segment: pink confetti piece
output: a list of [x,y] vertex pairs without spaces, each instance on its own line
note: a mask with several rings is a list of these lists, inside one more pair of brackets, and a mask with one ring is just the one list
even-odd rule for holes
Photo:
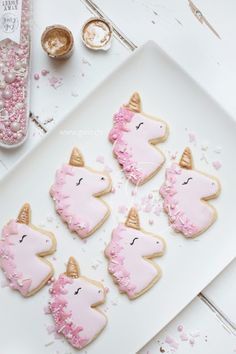
[[97,155],[96,162],[103,164],[104,164],[104,156],[100,155],[98,157]]
[[55,89],[59,88],[63,83],[63,79],[62,78],[58,78],[55,76],[51,76],[48,80],[51,87],[53,87]]
[[189,139],[189,142],[192,143],[196,143],[196,135],[193,133],[191,131],[188,135]]
[[40,79],[40,75],[37,73],[35,73],[34,76],[34,80],[39,80]]
[[159,203],[156,207],[154,211],[154,213],[156,216],[160,216],[161,213],[163,209],[162,205]]
[[182,333],[181,333],[180,337],[181,341],[188,341],[188,339],[189,339],[187,334],[184,332]]
[[149,219],[149,225],[153,225],[154,223],[155,222],[151,219]]
[[219,170],[222,166],[221,162],[217,160],[212,162],[212,166],[217,170]]
[[43,76],[47,76],[49,73],[50,72],[46,69],[42,69],[41,72],[42,77]]
[[104,166],[105,173],[106,172],[110,173],[113,172],[112,168],[109,166],[108,165]]
[[189,343],[193,346],[195,343],[195,341],[192,337],[189,341]]
[[182,327],[184,326],[180,324],[179,326],[178,324],[177,330],[180,332],[182,332],[184,327]]
[[128,208],[126,206],[122,205],[120,207],[119,205],[118,212],[121,214],[126,214],[128,210]]
[[8,283],[7,279],[6,279],[2,281],[1,284],[1,288],[5,288],[9,286],[9,281]]
[[177,350],[179,346],[179,344],[174,338],[170,336],[166,336],[165,341],[168,345],[169,344],[170,347],[175,349]]
[[50,306],[45,306],[44,309],[44,314],[50,314],[51,313],[49,307]]
[[52,326],[47,326],[47,330],[48,334],[50,334],[55,333],[55,329],[54,325],[50,325]]

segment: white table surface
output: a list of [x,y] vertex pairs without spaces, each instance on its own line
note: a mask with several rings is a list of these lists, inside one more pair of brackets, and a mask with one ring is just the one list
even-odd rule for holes
[[[16,150],[0,150],[0,176],[4,175],[11,167],[52,129],[55,124],[120,63],[138,46],[149,39],[153,39],[197,81],[236,119],[236,105],[235,94],[236,72],[235,68],[236,56],[235,38],[236,34],[236,23],[235,19],[236,5],[235,0],[195,0],[195,5],[199,8],[221,37],[220,41],[205,24],[201,24],[192,13],[187,0],[71,0],[67,1],[57,0],[34,0],[33,45],[31,85],[31,109],[36,119],[31,120],[29,138],[25,144]],[[163,353],[224,354],[236,353],[236,259],[190,304],[162,331],[141,350],[141,354]],[[40,47],[40,36],[45,27],[56,23],[67,25],[73,32],[75,39],[75,48],[73,56],[66,62],[57,63],[48,59]],[[81,26],[85,20],[95,14],[107,17],[115,27],[116,31],[110,51],[95,53],[88,50],[82,45],[79,37]],[[62,85],[56,89],[51,87],[48,80],[52,75],[62,79]],[[47,68],[50,72],[47,77],[41,77],[37,82],[32,76],[40,71]],[[183,332],[178,332],[177,327],[181,324],[184,328]],[[56,353],[52,345],[52,354]]]

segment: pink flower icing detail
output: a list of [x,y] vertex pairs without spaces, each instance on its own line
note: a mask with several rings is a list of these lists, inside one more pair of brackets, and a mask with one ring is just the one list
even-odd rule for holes
[[80,349],[84,347],[88,342],[88,338],[83,338],[80,334],[84,327],[79,326],[75,326],[72,321],[72,315],[67,309],[67,302],[65,296],[67,294],[67,290],[65,288],[67,284],[73,284],[73,279],[68,277],[64,275],[60,275],[57,281],[55,281],[50,291],[52,296],[52,300],[49,304],[49,309],[54,319],[55,323],[55,327],[58,334],[63,334],[69,342],[76,348]]
[[130,122],[134,116],[134,112],[131,111],[123,107],[121,107],[118,113],[114,114],[114,126],[109,134],[109,139],[114,145],[113,151],[116,156],[126,175],[128,179],[135,184],[138,184],[141,179],[142,181],[143,175],[137,168],[137,162],[134,161],[131,154],[127,152],[127,143],[123,139],[123,132],[127,132],[126,123]]
[[169,217],[170,224],[172,225],[173,229],[178,232],[182,232],[186,237],[191,237],[198,232],[197,226],[193,224],[185,214],[184,211],[179,208],[178,202],[175,198],[177,191],[175,186],[176,180],[176,176],[182,174],[182,169],[176,164],[172,164],[172,166],[166,170],[166,179],[160,190],[160,194],[164,199],[164,210],[168,213]]

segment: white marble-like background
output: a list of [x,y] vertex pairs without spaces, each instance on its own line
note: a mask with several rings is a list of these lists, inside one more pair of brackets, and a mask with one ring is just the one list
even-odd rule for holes
[[[149,39],[153,39],[175,60],[236,119],[236,103],[235,96],[236,72],[235,68],[236,56],[235,38],[236,34],[236,0],[195,0],[195,4],[221,37],[220,40],[205,23],[200,23],[191,11],[188,0],[68,0],[34,1],[33,44],[31,87],[31,110],[33,114],[30,124],[30,135],[26,143],[17,150],[0,150],[0,176],[4,175],[24,154],[29,152],[54,126],[69,111],[137,47]],[[139,352],[143,354],[172,353],[187,354],[236,354],[236,261],[235,261],[211,284],[155,338]],[[75,51],[70,60],[64,63],[56,63],[47,59],[40,46],[40,36],[45,27],[58,22],[69,27],[75,36]],[[102,15],[111,21],[116,31],[111,50],[106,53],[94,53],[86,49],[81,43],[79,34],[83,22],[93,14]],[[33,80],[34,73],[40,73],[42,69],[48,69],[51,73],[46,77],[40,76],[40,80]],[[55,89],[48,83],[51,76],[61,80],[61,85]],[[56,353],[52,345],[52,354]]]

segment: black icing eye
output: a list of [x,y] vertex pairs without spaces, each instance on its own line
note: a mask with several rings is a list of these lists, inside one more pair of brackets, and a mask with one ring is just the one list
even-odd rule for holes
[[138,237],[135,237],[130,244],[131,245],[133,245],[134,244],[135,240],[138,240]]
[[80,178],[78,182],[77,181],[76,186],[79,186],[81,182],[83,179],[84,178]]
[[182,185],[186,185],[190,182],[189,181],[193,179],[192,177],[191,177],[186,180],[188,181],[183,182]]
[[26,236],[27,238],[27,235],[23,235],[21,239],[19,241],[21,244]]
[[78,295],[79,291],[83,288],[79,287],[74,293],[74,295]]
[[145,124],[142,122],[140,123],[136,126],[136,130],[138,130],[141,126],[141,125]]
[[105,180],[105,177],[101,177],[101,180]]

